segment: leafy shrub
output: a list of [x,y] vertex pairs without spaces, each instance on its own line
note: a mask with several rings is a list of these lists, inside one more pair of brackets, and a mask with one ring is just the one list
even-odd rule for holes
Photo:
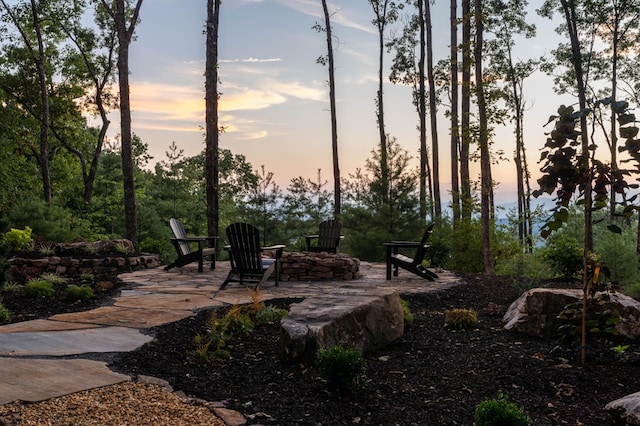
[[4,306],[0,302],[0,324],[4,324],[9,322],[11,316],[9,310]]
[[583,269],[583,247],[575,238],[559,234],[555,234],[547,240],[547,245],[542,253],[544,260],[549,263],[553,271],[566,279],[570,279],[576,276]]
[[402,306],[403,316],[404,323],[405,327],[410,327],[414,324],[415,317],[411,311],[410,308],[409,304],[406,300],[402,299],[400,301]]
[[3,283],[5,284],[0,285],[0,292],[5,293],[18,293],[23,291],[24,290],[24,286],[18,283],[11,281],[7,282]]
[[40,280],[46,281],[52,283],[50,284],[57,285],[66,284],[67,280],[66,278],[56,274],[52,273],[45,273],[40,276]]
[[317,353],[316,363],[320,376],[327,381],[328,388],[333,391],[346,391],[358,385],[360,379],[364,373],[366,365],[365,361],[361,353],[356,349],[337,345],[332,347],[324,349],[320,349]]
[[278,308],[272,305],[264,305],[262,309],[261,309],[255,313],[255,324],[267,324],[276,322],[283,318],[288,314],[288,310]]
[[51,282],[39,279],[28,282],[29,283],[25,284],[24,289],[25,295],[29,298],[35,298],[48,297],[54,294],[53,284]]
[[[622,321],[620,312],[608,293],[602,293],[595,297],[587,297],[587,309],[586,328],[588,335],[595,336],[603,334],[617,335],[616,326]],[[565,306],[558,316],[560,324],[558,331],[559,342],[563,347],[567,348],[581,340],[583,309],[583,303],[581,300]]]
[[4,239],[9,246],[10,251],[19,251],[23,250],[29,246],[33,241],[32,234],[32,230],[29,226],[25,226],[24,230],[12,228],[4,234]]
[[508,401],[508,397],[498,390],[497,398],[487,399],[477,405],[475,409],[475,426],[530,426],[531,420],[521,408],[514,403]]
[[445,325],[451,328],[460,330],[473,328],[477,327],[478,323],[477,314],[475,310],[471,309],[463,309],[458,308],[454,309],[445,311]]
[[69,285],[65,291],[63,297],[66,300],[86,300],[90,299],[94,296],[94,292],[92,288],[88,286]]

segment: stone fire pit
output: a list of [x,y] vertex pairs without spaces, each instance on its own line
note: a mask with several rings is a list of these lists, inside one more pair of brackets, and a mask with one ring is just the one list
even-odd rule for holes
[[349,280],[358,278],[359,274],[359,270],[360,260],[344,253],[330,254],[331,253],[297,252],[284,252],[281,257],[280,276],[280,281],[308,281],[331,280]]

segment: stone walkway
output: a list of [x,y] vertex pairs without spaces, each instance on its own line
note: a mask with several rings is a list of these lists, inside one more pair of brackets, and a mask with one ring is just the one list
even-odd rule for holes
[[[129,376],[110,371],[106,362],[94,360],[100,358],[99,354],[132,351],[153,339],[144,330],[195,315],[201,309],[248,303],[252,294],[243,287],[233,284],[220,292],[219,287],[229,271],[228,262],[218,262],[216,270],[198,273],[196,265],[165,271],[161,268],[140,271],[119,275],[128,284],[111,304],[90,311],[55,315],[45,320],[34,320],[0,327],[0,405],[17,400],[35,402],[80,391],[132,380]],[[438,282],[429,282],[401,270],[399,278],[385,281],[385,264],[361,262],[359,279],[347,281],[298,282],[281,282],[277,288],[271,280],[261,288],[260,295],[264,301],[287,297],[308,297],[332,295],[331,303],[338,303],[341,296],[353,302],[353,298],[373,292],[426,293],[459,284],[461,280],[450,272],[440,272]]]

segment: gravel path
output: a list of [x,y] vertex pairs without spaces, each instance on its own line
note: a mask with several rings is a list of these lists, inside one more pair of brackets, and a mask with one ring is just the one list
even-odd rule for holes
[[93,389],[55,398],[39,403],[30,403],[16,402],[0,406],[0,426],[27,425],[47,426],[52,425],[58,426],[97,425],[134,425],[139,426],[152,425],[193,426],[191,425],[226,426],[224,422],[213,413],[213,408],[189,399],[184,399],[171,392],[165,387],[153,384],[125,382],[120,384]]

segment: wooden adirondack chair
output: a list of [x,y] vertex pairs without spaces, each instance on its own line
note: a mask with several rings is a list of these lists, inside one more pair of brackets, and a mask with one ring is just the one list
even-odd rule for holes
[[[391,280],[392,272],[393,267],[393,276],[398,276],[398,267],[402,268],[419,276],[428,280],[433,281],[439,277],[433,272],[423,267],[422,262],[426,255],[430,246],[428,241],[433,229],[434,224],[429,224],[426,229],[421,242],[394,241],[383,244],[386,248],[386,280]],[[416,248],[415,253],[412,258],[400,253],[400,249],[407,249],[410,248]]]
[[[319,231],[317,235],[309,235],[305,236],[307,251],[312,252],[322,252],[335,253],[339,252],[340,241],[344,238],[341,234],[341,229],[342,227],[340,221],[336,220],[327,220],[320,223],[319,227]],[[317,239],[317,244],[313,245],[311,243]]]
[[[198,271],[203,273],[203,258],[210,255],[211,269],[215,269],[215,242],[218,237],[197,236],[193,237],[187,237],[186,232],[181,222],[172,217],[169,222],[174,236],[170,240],[176,250],[178,257],[175,261],[165,267],[165,271],[175,267],[181,267],[196,261],[198,262]],[[205,242],[209,242],[208,247],[203,246]],[[197,248],[193,250],[192,246],[197,244]]]
[[[279,261],[285,245],[278,245],[267,247],[260,247],[260,237],[258,229],[252,225],[240,222],[229,225],[226,229],[229,245],[224,248],[229,252],[231,269],[227,277],[219,289],[224,289],[231,282],[238,282],[242,284],[247,282],[255,283],[255,290],[275,272],[275,285],[279,285]],[[267,251],[271,251],[274,257],[272,258],[264,258],[263,253]]]

